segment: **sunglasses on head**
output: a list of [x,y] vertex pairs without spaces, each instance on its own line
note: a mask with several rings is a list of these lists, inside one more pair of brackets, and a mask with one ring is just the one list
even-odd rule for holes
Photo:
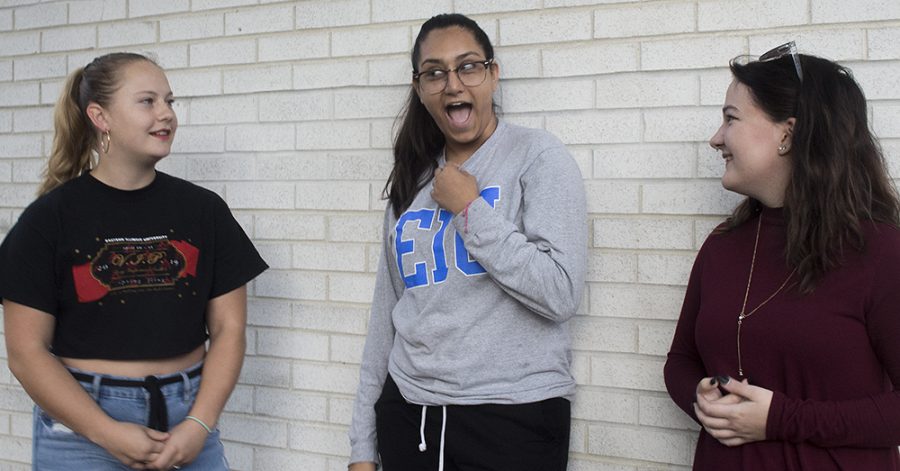
[[797,48],[794,41],[791,41],[778,46],[760,55],[758,59],[759,62],[765,62],[779,59],[787,55],[791,55],[797,75],[801,83],[803,82],[803,73]]

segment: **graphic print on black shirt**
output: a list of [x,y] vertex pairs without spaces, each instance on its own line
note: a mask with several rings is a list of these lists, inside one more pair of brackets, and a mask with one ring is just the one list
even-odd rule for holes
[[162,289],[171,289],[179,279],[189,276],[196,277],[199,249],[187,241],[169,240],[167,236],[142,237],[110,238],[104,240],[104,244],[88,263],[72,266],[75,288],[79,302],[84,303],[96,301],[103,298],[110,292],[133,290]]

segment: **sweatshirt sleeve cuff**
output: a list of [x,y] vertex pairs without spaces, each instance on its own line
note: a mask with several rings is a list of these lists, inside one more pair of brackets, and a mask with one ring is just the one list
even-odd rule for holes
[[491,206],[480,196],[474,200],[461,212],[455,215],[453,222],[455,228],[460,235],[465,239],[479,233],[485,226],[490,224],[489,220],[492,210]]
[[373,462],[377,465],[380,465],[375,443],[358,443],[351,447],[351,451],[349,464],[361,462]]

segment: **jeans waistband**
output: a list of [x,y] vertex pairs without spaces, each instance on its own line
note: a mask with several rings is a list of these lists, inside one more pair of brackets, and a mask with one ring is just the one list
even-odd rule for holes
[[[100,385],[127,387],[147,387],[148,384],[155,384],[158,386],[163,386],[183,381],[183,376],[177,373],[160,377],[151,375],[144,378],[127,379],[105,376],[101,374],[92,374],[84,372],[70,370],[70,372],[75,379],[81,382],[93,383],[96,377],[100,376]],[[193,378],[197,376],[202,372],[203,365],[202,363],[187,371],[186,372],[187,378]]]
[[160,388],[167,385],[182,382],[187,382],[191,378],[197,377],[201,374],[203,366],[202,362],[185,371],[160,377],[152,375],[142,378],[136,378],[111,377],[100,374],[96,374],[70,369],[70,373],[78,381],[92,384],[95,392],[102,386],[124,387],[143,388],[148,395],[149,411],[147,427],[164,432],[168,430],[168,413],[164,395]]

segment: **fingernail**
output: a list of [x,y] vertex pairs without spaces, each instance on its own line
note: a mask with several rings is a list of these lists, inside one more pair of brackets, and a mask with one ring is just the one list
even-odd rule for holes
[[719,383],[723,385],[728,383],[730,380],[731,379],[727,376],[723,376],[719,375],[720,376],[716,376],[716,380],[717,379]]
[[715,386],[717,382],[716,377],[711,377],[709,381],[709,382],[711,386]]

